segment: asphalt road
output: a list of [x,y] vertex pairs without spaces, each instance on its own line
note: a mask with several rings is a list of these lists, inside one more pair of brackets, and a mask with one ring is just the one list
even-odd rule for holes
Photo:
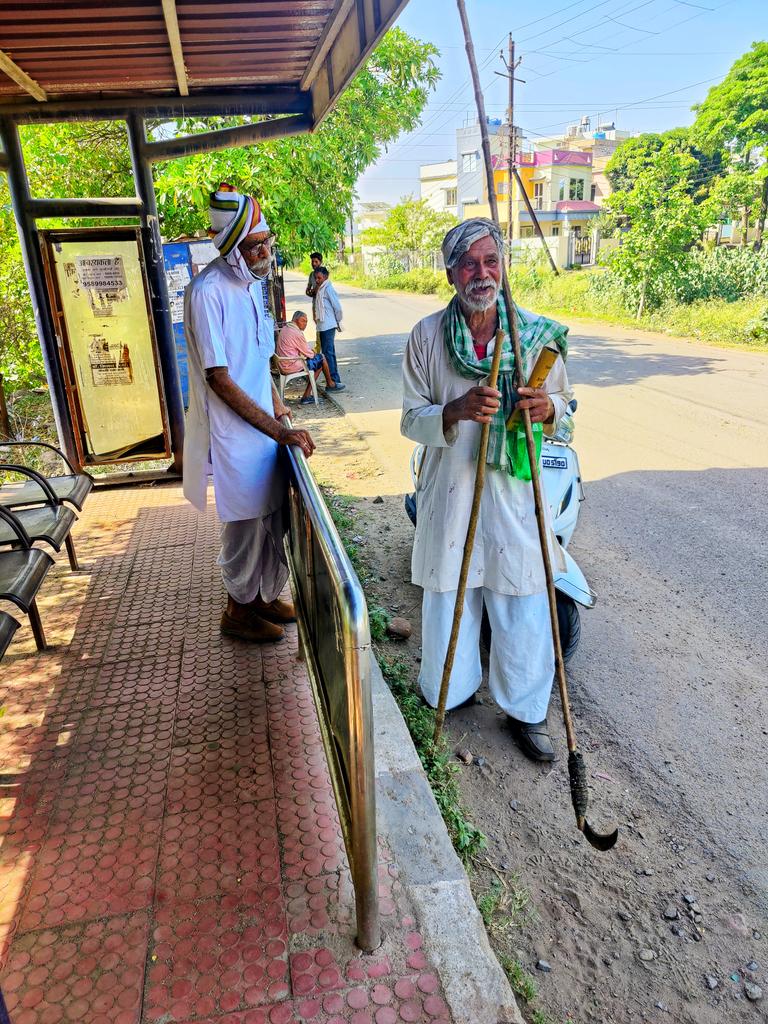
[[[579,403],[575,444],[581,460],[586,496],[571,551],[598,593],[598,607],[583,616],[583,640],[570,671],[577,710],[600,724],[605,741],[619,743],[638,784],[651,790],[678,841],[694,836],[730,861],[734,875],[753,888],[759,903],[768,908],[768,793],[766,690],[768,653],[766,503],[768,492],[768,356],[707,346],[664,336],[587,322],[572,323],[568,369]],[[433,297],[374,293],[338,286],[346,328],[336,341],[340,372],[349,389],[339,399],[382,467],[379,492],[397,494],[409,488],[408,459],[412,445],[399,436],[401,358],[411,325],[441,304]],[[308,307],[301,278],[288,276],[288,308]]]

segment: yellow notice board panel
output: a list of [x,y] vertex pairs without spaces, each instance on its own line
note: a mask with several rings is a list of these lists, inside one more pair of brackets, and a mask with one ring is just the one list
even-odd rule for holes
[[66,354],[71,409],[80,429],[83,461],[93,463],[155,458],[168,454],[161,383],[137,231],[125,229],[78,229],[44,232],[48,269],[56,294],[59,325]]

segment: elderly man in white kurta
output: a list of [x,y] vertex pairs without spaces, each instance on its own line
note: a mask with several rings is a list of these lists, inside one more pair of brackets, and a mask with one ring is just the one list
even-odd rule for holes
[[258,202],[223,185],[211,196],[210,211],[214,242],[220,253],[188,286],[185,295],[185,331],[188,349],[190,396],[184,448],[184,494],[200,511],[206,508],[208,480],[212,472],[217,512],[222,523],[220,565],[228,600],[221,622],[222,632],[253,642],[273,642],[283,637],[283,624],[295,620],[293,605],[279,598],[288,576],[283,541],[283,506],[286,488],[278,446],[296,444],[309,456],[315,447],[307,431],[287,429],[278,418],[289,412],[276,395],[268,365],[275,346],[272,325],[264,307],[262,281],[270,269],[271,234]]
[[[412,581],[423,589],[421,690],[429,705],[437,705],[472,499],[481,424],[490,423],[488,464],[455,659],[447,700],[448,710],[472,703],[482,678],[479,643],[483,604],[487,610],[492,630],[488,686],[494,699],[507,715],[520,748],[535,761],[551,761],[555,755],[545,722],[555,669],[543,564],[538,539],[528,461],[521,430],[506,431],[506,422],[514,407],[529,409],[539,447],[542,430],[552,434],[571,397],[564,364],[567,328],[552,321],[517,310],[526,380],[543,346],[558,347],[558,356],[543,389],[521,388],[516,393],[513,384],[514,361],[509,338],[505,336],[498,390],[485,387],[497,328],[508,332],[506,309],[499,297],[503,248],[501,234],[492,221],[475,217],[448,232],[442,246],[448,278],[457,292],[448,307],[421,320],[411,332],[403,362],[404,397],[401,430],[409,439],[427,446],[417,486],[418,519],[412,557]],[[555,536],[550,537],[554,565],[562,560]]]

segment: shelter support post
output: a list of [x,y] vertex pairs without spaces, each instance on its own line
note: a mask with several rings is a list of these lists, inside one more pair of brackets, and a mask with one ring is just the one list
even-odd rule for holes
[[140,219],[142,244],[149,285],[152,309],[161,368],[173,459],[173,469],[181,473],[182,466],[184,431],[184,410],[170,310],[170,303],[165,272],[162,245],[151,164],[146,155],[147,142],[143,117],[137,113],[130,113],[127,118],[127,124],[130,152],[137,195],[142,204]]
[[33,215],[30,211],[31,201],[29,186],[17,124],[11,118],[1,117],[0,130],[5,156],[5,167],[29,289],[49,387],[54,418],[61,448],[73,463],[79,464],[73,429],[58,349],[58,343],[46,284],[38,233]]

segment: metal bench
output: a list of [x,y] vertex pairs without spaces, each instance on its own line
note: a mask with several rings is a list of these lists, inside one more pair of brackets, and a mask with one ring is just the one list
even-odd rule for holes
[[19,627],[19,622],[6,612],[0,610],[0,659],[3,657],[16,631]]
[[[13,472],[29,477],[29,484],[37,489],[42,504],[17,507],[12,504],[7,504],[0,499],[0,504],[14,516],[24,529],[31,544],[38,542],[47,543],[58,552],[65,545],[71,569],[78,572],[79,566],[71,531],[77,516],[71,508],[61,503],[47,479],[35,471],[19,465],[0,463],[0,472]],[[13,524],[3,519],[0,523],[0,547],[18,546],[17,530]]]
[[0,506],[0,518],[12,527],[16,533],[19,550],[0,550],[0,599],[12,602],[28,615],[38,651],[44,651],[47,647],[43,628],[36,602],[36,596],[53,562],[52,557],[44,550],[32,547],[29,536],[13,514]]
[[[94,485],[93,479],[89,474],[79,472],[62,451],[51,444],[34,441],[1,441],[0,446],[0,453],[12,447],[35,447],[47,449],[55,453],[65,464],[70,473],[45,478],[59,503],[66,502],[81,511],[88,496]],[[30,481],[4,483],[0,488],[0,503],[14,510],[27,506],[34,505],[46,500],[37,481]]]

